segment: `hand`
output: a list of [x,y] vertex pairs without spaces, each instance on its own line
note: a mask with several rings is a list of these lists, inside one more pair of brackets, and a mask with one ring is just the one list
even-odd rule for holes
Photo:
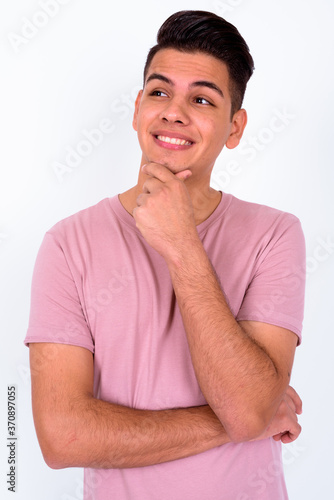
[[264,439],[270,437],[277,441],[281,440],[284,443],[289,443],[297,439],[301,431],[301,427],[296,416],[302,414],[302,402],[296,391],[290,386],[289,386],[272,421],[264,433],[259,437],[256,440]]
[[184,246],[198,238],[191,199],[188,191],[183,181],[192,175],[190,169],[174,174],[166,167],[160,164],[151,162],[142,167],[142,171],[149,176],[143,186],[143,193],[137,197],[137,207],[132,211],[137,226],[148,243],[167,260],[174,257],[179,252],[185,251]]

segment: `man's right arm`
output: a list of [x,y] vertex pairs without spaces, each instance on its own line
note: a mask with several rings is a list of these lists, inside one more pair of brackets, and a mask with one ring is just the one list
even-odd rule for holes
[[[96,399],[93,395],[93,355],[89,350],[75,346],[51,343],[31,343],[30,348],[30,357],[32,388],[32,401],[34,418],[37,435],[45,461],[51,468],[80,467],[107,468],[125,468],[146,466],[183,458],[200,453],[229,442],[226,432],[209,406],[163,410],[138,410]],[[280,414],[276,416],[262,439],[289,430],[293,440],[299,435],[300,429],[295,412],[297,396],[290,397],[280,405]]]
[[227,436],[219,421],[208,406],[170,410],[149,411],[129,408],[97,399],[93,397],[93,354],[88,350],[80,347],[51,343],[30,344],[30,362],[31,368],[33,413],[37,435],[45,461],[51,468],[77,467],[118,468],[146,466],[193,455],[228,442]]

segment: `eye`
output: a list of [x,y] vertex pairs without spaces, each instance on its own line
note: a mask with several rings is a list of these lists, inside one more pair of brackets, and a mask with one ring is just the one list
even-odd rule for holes
[[196,97],[195,100],[196,103],[199,104],[208,105],[212,105],[212,103],[206,99],[202,97]]
[[150,96],[165,97],[168,95],[164,92],[159,90],[155,90],[150,93]]

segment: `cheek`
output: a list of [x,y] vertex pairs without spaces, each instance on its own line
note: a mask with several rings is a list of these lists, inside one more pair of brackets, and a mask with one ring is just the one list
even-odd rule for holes
[[139,134],[143,134],[147,132],[149,128],[149,127],[151,123],[152,125],[154,116],[153,115],[152,110],[151,110],[143,105],[142,104],[136,116],[136,129],[138,133]]
[[204,129],[202,129],[204,133],[203,136],[205,136],[208,143],[207,148],[213,155],[218,155],[222,149],[226,142],[229,136],[229,129],[223,126],[217,121],[209,121]]

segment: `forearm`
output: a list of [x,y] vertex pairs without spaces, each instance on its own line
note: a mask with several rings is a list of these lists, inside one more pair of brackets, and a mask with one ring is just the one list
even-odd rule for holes
[[58,415],[56,419],[63,424],[54,426],[54,431],[48,434],[48,444],[41,443],[42,450],[47,450],[44,456],[49,466],[55,468],[73,467],[120,468],[141,467],[179,459],[202,452],[230,441],[217,417],[208,406],[180,409],[155,411],[137,410],[109,403],[93,398],[88,398],[77,403],[67,415]]
[[213,204],[209,202],[211,190],[206,191],[207,198],[201,199],[195,185],[196,177],[189,177],[187,169],[174,174],[166,166],[149,161],[142,169],[148,178],[143,185],[143,191],[137,198],[133,214],[136,224],[147,243],[163,256],[168,266],[187,336],[193,364],[200,387],[207,401],[219,418],[232,441],[240,441],[252,439],[261,434],[274,416],[288,385],[296,341],[294,333],[274,330],[273,326],[265,327],[244,322],[242,328],[232,314],[198,235],[196,225],[212,214]]
[[[279,383],[279,376],[273,361],[261,346],[256,343],[238,324],[229,308],[215,273],[199,240],[194,239],[188,249],[175,253],[175,257],[168,262],[170,272],[177,300],[182,316],[187,336],[193,364],[200,387],[207,401],[221,421],[229,435],[238,440],[243,440],[244,436],[235,435],[236,422],[240,421],[247,434],[247,422],[256,431],[257,427],[266,426],[275,413],[284,393],[283,385]],[[191,248],[191,258],[187,258]]]

